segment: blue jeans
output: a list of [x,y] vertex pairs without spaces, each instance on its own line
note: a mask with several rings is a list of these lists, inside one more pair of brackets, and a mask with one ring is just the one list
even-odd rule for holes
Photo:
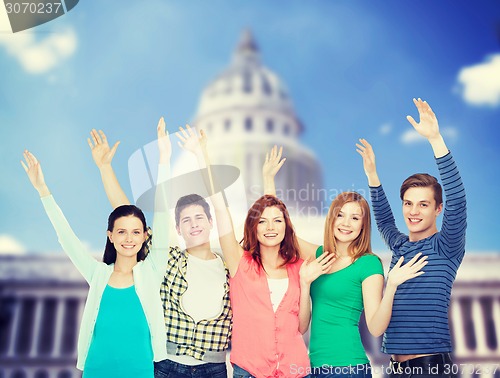
[[181,364],[167,359],[159,362],[155,362],[154,367],[154,377],[157,378],[227,378],[227,371],[225,363],[205,363],[200,365],[190,366]]
[[357,365],[352,365],[339,367],[335,366],[325,366],[317,367],[313,369],[313,377],[318,378],[372,378],[371,368],[370,364],[359,364]]
[[388,376],[391,378],[436,378],[440,377],[445,378],[455,378],[459,377],[456,373],[452,359],[449,353],[438,353],[436,354],[419,357],[399,363],[395,361],[391,358],[391,371]]
[[[247,371],[239,367],[238,365],[234,364],[233,365],[233,378],[256,378]],[[311,378],[311,376],[309,375],[307,376],[303,378]]]
[[237,365],[236,364],[232,364],[233,368],[233,378],[256,378],[247,371],[241,368]]

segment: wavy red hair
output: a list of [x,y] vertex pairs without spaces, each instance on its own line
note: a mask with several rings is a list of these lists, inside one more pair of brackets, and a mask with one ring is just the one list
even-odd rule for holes
[[279,254],[284,260],[284,265],[298,261],[300,257],[298,244],[294,229],[292,224],[285,204],[275,196],[269,195],[264,195],[257,200],[251,207],[248,212],[245,222],[242,244],[243,249],[251,253],[253,260],[257,262],[260,267],[263,268],[262,260],[260,252],[260,244],[257,237],[257,226],[260,219],[265,208],[270,207],[276,207],[282,212],[286,226],[284,238],[280,245]]

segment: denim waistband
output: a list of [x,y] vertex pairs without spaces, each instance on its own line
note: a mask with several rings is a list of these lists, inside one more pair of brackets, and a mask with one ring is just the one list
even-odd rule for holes
[[[202,359],[203,362],[212,363],[219,363],[226,362],[226,351],[219,351],[221,352],[213,351],[204,351],[203,360]],[[166,345],[167,347],[167,353],[172,355],[176,355],[177,348],[179,344],[167,341]]]
[[400,374],[407,368],[421,368],[425,372],[429,372],[433,370],[437,372],[442,373],[444,367],[448,364],[451,368],[452,361],[451,357],[449,353],[439,353],[441,354],[436,354],[414,358],[403,362],[394,361],[391,357],[390,361],[393,373]]

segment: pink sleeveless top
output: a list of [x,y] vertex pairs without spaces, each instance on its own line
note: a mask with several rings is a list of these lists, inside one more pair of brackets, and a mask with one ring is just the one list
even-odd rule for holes
[[265,377],[302,377],[306,375],[310,365],[306,346],[299,330],[299,305],[300,291],[299,270],[303,260],[287,265],[289,285],[285,294],[275,313],[272,307],[266,274],[251,257],[250,253],[244,252],[236,273],[234,277],[230,278],[230,295],[233,314],[233,328],[230,361],[258,378]]

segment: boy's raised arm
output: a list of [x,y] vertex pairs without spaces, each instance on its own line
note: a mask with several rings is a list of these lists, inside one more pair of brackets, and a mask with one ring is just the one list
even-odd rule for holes
[[379,179],[376,167],[375,159],[375,155],[372,147],[370,143],[365,139],[359,139],[359,143],[356,144],[357,149],[356,150],[361,156],[363,160],[363,167],[368,180],[368,185],[371,187],[377,187],[381,185],[380,179]]
[[464,186],[457,166],[447,147],[439,129],[437,118],[428,103],[420,99],[413,99],[419,113],[420,121],[418,124],[411,116],[407,116],[408,120],[419,134],[425,137],[429,142],[433,150],[438,167],[445,195],[444,210],[442,226],[439,240],[441,252],[451,258],[456,258],[461,259],[465,252],[466,214],[466,196]]
[[437,118],[428,103],[419,99],[412,99],[417,108],[419,113],[420,121],[418,124],[412,116],[408,115],[407,119],[417,132],[428,140],[432,147],[435,157],[439,158],[447,155],[449,151],[439,130]]
[[153,223],[152,252],[150,257],[158,272],[163,277],[165,270],[165,265],[169,256],[169,245],[171,245],[172,229],[170,219],[169,203],[168,202],[170,190],[170,184],[168,180],[170,176],[171,145],[168,133],[165,129],[165,122],[162,116],[157,124],[157,138],[160,157],[159,156],[158,176],[156,186]]
[[356,151],[360,154],[363,159],[363,165],[370,189],[370,194],[374,216],[379,232],[387,245],[391,248],[403,238],[407,236],[398,231],[390,205],[387,199],[376,170],[375,156],[372,145],[365,139],[360,139],[358,144],[356,144]]

